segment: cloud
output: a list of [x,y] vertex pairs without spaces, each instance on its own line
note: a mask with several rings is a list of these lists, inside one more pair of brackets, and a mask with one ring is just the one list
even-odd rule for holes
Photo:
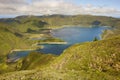
[[9,14],[7,15],[12,14],[20,14],[21,12],[19,10],[20,7],[23,6],[27,5],[27,4],[26,0],[0,0],[0,15]]
[[116,9],[108,7],[94,6],[90,4],[86,5],[77,5],[73,3],[69,0],[70,1],[66,0],[34,0],[30,3],[28,3],[28,0],[0,0],[0,15],[7,14],[11,14],[18,15],[22,14],[25,15],[23,14],[30,15],[28,14],[34,15],[38,15],[53,14],[64,14],[69,15],[84,14],[89,14],[104,15],[111,14],[111,15],[115,14],[119,15],[120,13],[120,11]]
[[26,2],[26,0],[0,0],[0,3],[5,4],[11,4],[16,3],[20,4],[21,3],[22,4]]

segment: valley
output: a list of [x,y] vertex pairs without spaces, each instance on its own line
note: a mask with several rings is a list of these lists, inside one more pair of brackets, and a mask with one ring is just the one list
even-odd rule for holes
[[100,79],[107,80],[119,80],[120,78],[120,61],[120,50],[120,19],[118,18],[108,17],[102,16],[80,15],[69,16],[61,15],[50,15],[48,16],[20,16],[13,18],[6,18],[0,19],[0,74],[0,80],[14,80],[12,79],[19,80],[19,79],[26,80],[38,80],[42,79],[59,80],[68,80],[69,78],[72,80],[79,80],[77,79],[84,80],[102,80]]

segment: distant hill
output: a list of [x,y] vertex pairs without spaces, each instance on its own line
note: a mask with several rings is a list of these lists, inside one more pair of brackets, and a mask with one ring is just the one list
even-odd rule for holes
[[22,32],[26,32],[28,28],[31,28],[33,30],[37,30],[43,28],[58,28],[65,25],[79,25],[88,27],[89,26],[105,26],[116,27],[120,27],[119,24],[120,26],[120,20],[119,18],[107,17],[103,16],[99,16],[83,15],[76,15],[72,16],[68,15],[62,15],[56,14],[58,15],[52,15],[36,16],[32,16],[34,15],[30,16],[26,15],[16,17],[16,18],[0,19],[0,22],[6,23],[10,25],[12,25],[18,29]]

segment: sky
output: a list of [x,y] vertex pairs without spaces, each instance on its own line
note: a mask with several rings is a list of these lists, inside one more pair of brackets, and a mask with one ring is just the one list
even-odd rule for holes
[[0,18],[15,17],[15,16],[24,15],[50,15],[55,14],[72,15],[84,14],[94,15],[109,16],[116,17],[120,17],[120,0],[0,0]]

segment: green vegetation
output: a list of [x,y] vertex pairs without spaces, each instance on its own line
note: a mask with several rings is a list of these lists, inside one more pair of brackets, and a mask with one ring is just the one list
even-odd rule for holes
[[9,32],[4,32],[0,31],[0,53],[3,53],[1,54],[0,55],[4,54],[2,55],[4,55],[8,53],[12,50],[15,49],[20,49],[18,48],[25,49],[30,47],[30,45],[25,43],[27,43],[27,41],[25,41],[25,40],[15,36],[15,35]]
[[98,38],[96,36],[93,41],[98,41]]
[[[79,44],[74,45],[66,50],[65,50],[63,54],[59,57],[58,58],[55,63],[56,64],[56,68],[59,69],[68,70],[79,71],[83,71],[84,74],[82,75],[81,73],[81,76],[85,76],[88,77],[89,80],[93,80],[92,78],[93,76],[94,80],[99,79],[99,80],[103,79],[108,80],[120,79],[120,67],[119,69],[120,64],[119,60],[120,56],[120,51],[119,53],[120,45],[120,36],[118,37],[113,38],[106,40],[98,41],[94,42],[84,43],[83,45]],[[78,75],[80,75],[79,73]],[[97,76],[98,75],[100,76]]]
[[46,38],[48,39],[40,40],[39,39],[38,44],[66,44],[68,43],[60,39],[56,38]]
[[[14,79],[21,79],[26,80],[33,79],[31,80],[42,79],[59,80],[59,79],[66,80],[71,79],[69,80],[74,80],[78,79],[83,80],[119,80],[120,78],[120,51],[119,53],[120,47],[120,36],[117,36],[112,38],[104,40],[92,42],[89,42],[81,44],[76,44],[70,47],[64,51],[61,55],[56,58],[52,59],[49,57],[47,58],[46,56],[44,59],[45,54],[39,54],[33,53],[31,54],[23,60],[27,63],[25,63],[21,66],[28,66],[28,69],[31,69],[37,66],[38,68],[42,68],[39,70],[35,70],[23,71],[15,72],[4,74],[0,76],[1,79],[7,79],[9,80],[9,78],[13,80]],[[46,64],[46,61],[48,61],[48,64]],[[42,65],[43,64],[44,67],[41,67]],[[39,60],[38,56],[39,57],[41,58]],[[40,55],[41,55],[43,56],[39,56]],[[50,59],[50,63],[49,61]],[[42,63],[43,61],[44,63]],[[45,62],[44,61],[45,59]],[[46,65],[48,66],[45,66]]]
[[25,57],[22,62],[21,70],[32,69],[37,69],[44,68],[44,67],[49,65],[51,61],[52,61],[57,57],[55,55],[49,54],[44,54],[36,52],[34,52],[30,53],[27,57]]
[[[21,16],[14,18],[10,19],[0,19],[0,75],[0,80],[41,80],[79,80],[120,80],[120,19],[109,17],[101,16],[79,15],[73,16],[55,15],[52,15],[48,16]],[[59,56],[54,55],[50,54],[45,54],[36,52],[32,52],[27,56],[24,58],[20,59],[16,62],[6,63],[7,58],[7,54],[9,54],[12,50],[17,49],[31,49],[35,48],[36,50],[36,43],[47,42],[63,42],[65,41],[56,38],[52,38],[49,33],[50,33],[51,28],[60,28],[65,25],[71,25],[92,26],[108,26],[116,28],[113,30],[105,30],[102,36],[103,40],[97,41],[97,38],[94,39],[93,42],[88,42],[80,44],[76,44],[72,46],[67,49]],[[30,40],[34,38],[46,38],[48,39],[40,40]]]
[[120,29],[118,28],[117,28],[113,30],[105,30],[102,35],[102,38],[105,39],[110,38],[108,37],[113,37],[117,35],[120,35]]
[[[16,64],[12,64],[14,65],[7,64],[7,59],[8,59],[7,55],[11,53],[13,50],[20,49],[20,50],[25,49],[23,50],[28,49],[36,49],[37,47],[32,45],[35,43],[36,43],[36,41],[32,41],[28,40],[24,34],[25,33],[22,33],[18,30],[13,27],[12,26],[12,25],[7,24],[0,22],[0,68],[1,66],[0,71],[0,73],[11,72],[9,71],[14,71],[16,70],[13,66]],[[9,67],[12,66],[11,68]]]
[[63,40],[56,38],[50,38],[42,40],[39,42],[65,42]]
[[33,43],[33,42],[26,39],[25,38],[23,34],[24,33],[22,33],[9,25],[1,23],[0,24],[0,55],[5,55],[9,53],[10,53],[11,50],[18,49],[23,49],[30,48],[32,43]]
[[22,32],[27,32],[29,33],[38,32],[42,29],[51,28],[59,28],[65,25],[73,25],[88,26],[108,26],[120,28],[120,19],[110,17],[100,16],[83,15],[68,16],[62,15],[61,15],[51,15],[47,16],[20,16],[15,18],[9,19],[0,19],[0,22],[4,22],[3,23],[11,25],[17,29]]

